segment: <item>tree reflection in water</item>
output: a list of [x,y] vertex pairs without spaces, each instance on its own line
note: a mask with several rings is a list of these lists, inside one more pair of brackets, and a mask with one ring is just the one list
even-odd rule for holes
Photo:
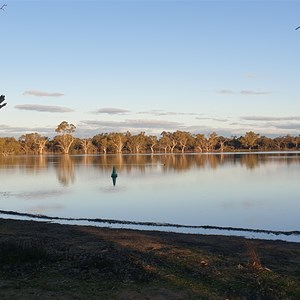
[[59,181],[63,186],[67,186],[71,183],[74,183],[75,181],[75,172],[73,158],[68,155],[60,155],[59,158],[58,162],[56,165],[56,171],[57,177]]
[[53,166],[55,169],[58,181],[65,187],[75,182],[76,178],[76,172],[83,167],[91,167],[109,175],[110,177],[113,166],[121,173],[129,174],[133,171],[137,170],[144,175],[148,167],[160,167],[163,172],[184,172],[194,168],[200,169],[205,168],[217,169],[225,164],[230,165],[240,165],[245,166],[248,170],[253,170],[274,160],[278,163],[289,164],[296,162],[300,164],[299,159],[300,153],[277,153],[275,152],[271,154],[257,153],[239,153],[205,154],[151,154],[129,155],[124,154],[106,155],[59,155],[13,156],[0,156],[0,168],[8,168],[12,171],[22,171],[36,174]]

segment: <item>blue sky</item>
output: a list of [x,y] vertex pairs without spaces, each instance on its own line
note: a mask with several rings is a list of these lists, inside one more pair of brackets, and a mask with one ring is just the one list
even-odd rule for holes
[[300,23],[300,1],[237,1],[187,1],[158,0],[114,1],[21,1],[0,0],[0,4],[8,4],[0,11],[1,45],[0,94],[6,94],[7,106],[0,111],[0,136],[19,136],[25,133],[36,132],[52,137],[58,124],[65,120],[77,126],[76,136],[89,137],[99,133],[115,131],[124,132],[128,130],[134,133],[144,131],[148,134],[160,134],[163,130],[170,131],[183,130],[195,133],[208,133],[214,131],[221,135],[242,135],[246,132],[252,130],[263,135],[276,136],[288,134],[300,135],[300,30],[294,30]]

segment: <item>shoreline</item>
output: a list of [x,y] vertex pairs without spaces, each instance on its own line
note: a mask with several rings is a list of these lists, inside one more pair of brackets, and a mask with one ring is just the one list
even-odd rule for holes
[[232,236],[191,234],[157,231],[145,231],[129,229],[116,229],[104,227],[65,225],[55,223],[6,219],[0,218],[0,297],[4,298],[41,299],[118,299],[151,299],[155,300],[218,299],[226,297],[232,299],[251,299],[259,296],[264,299],[300,299],[300,243],[273,240],[247,239],[242,237]]
[[[3,215],[18,217],[22,220],[28,220],[45,222],[52,221],[59,224],[85,226],[106,227],[115,226],[111,228],[119,229],[148,230],[156,230],[166,232],[176,232],[186,234],[218,234],[228,236],[238,236],[240,237],[260,239],[273,240],[277,238],[284,241],[291,242],[300,243],[300,231],[296,230],[290,231],[271,230],[224,226],[200,225],[190,225],[154,222],[131,221],[99,218],[81,218],[59,217],[54,217],[40,214],[20,213],[22,212],[0,210],[0,219],[2,214]],[[202,232],[194,231],[197,229],[202,229]],[[180,229],[187,230],[191,231],[180,231]],[[206,231],[216,231],[212,233]],[[252,232],[253,236],[249,236]],[[163,228],[166,230],[159,230]],[[82,222],[86,223],[81,224]]]

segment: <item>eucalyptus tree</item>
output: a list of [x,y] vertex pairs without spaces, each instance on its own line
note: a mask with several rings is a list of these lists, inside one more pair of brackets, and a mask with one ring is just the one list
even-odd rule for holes
[[37,134],[35,142],[37,146],[37,150],[38,154],[43,154],[44,152],[44,150],[46,146],[49,141],[49,138],[44,136],[39,135]]
[[57,127],[55,131],[62,135],[57,136],[54,138],[56,142],[57,142],[59,147],[62,151],[64,154],[68,154],[71,146],[74,141],[74,138],[72,134],[75,132],[76,126],[65,121],[62,121]]
[[108,134],[109,141],[110,141],[112,146],[116,153],[122,153],[124,147],[127,139],[125,134],[121,133],[120,133],[113,132]]
[[284,137],[280,137],[282,136],[278,137],[277,137],[273,139],[274,147],[275,145],[276,150],[282,150],[284,147]]
[[300,142],[300,135],[293,137],[293,142],[295,146],[295,149],[298,149]]
[[219,137],[216,132],[213,132],[209,134],[207,138],[207,148],[206,146],[207,152],[215,150],[216,147],[219,141]]
[[194,149],[198,152],[203,152],[206,147],[206,146],[207,141],[205,135],[203,134],[198,134],[194,135]]
[[241,137],[239,138],[236,136],[232,136],[228,139],[227,146],[230,150],[234,150],[241,149],[242,147],[241,141]]
[[174,133],[165,131],[163,131],[160,135],[162,136],[160,140],[164,146],[163,145],[165,151],[165,153],[168,148],[172,154],[173,153],[176,146],[177,146],[177,142]]
[[159,139],[158,144],[159,148],[161,148],[166,153],[167,153],[169,149],[170,151],[171,140],[169,136],[170,135],[164,134],[164,131],[161,135],[163,136]]
[[259,137],[257,141],[257,146],[258,144],[259,149],[266,151],[266,150],[270,150],[274,149],[274,143],[272,139],[265,136],[260,136],[262,137]]
[[252,132],[254,131],[248,131],[250,132],[246,132],[245,136],[242,137],[241,140],[242,145],[247,148],[251,151],[252,148],[257,145],[257,142],[260,135],[256,133]]
[[229,138],[227,138],[223,136],[219,136],[218,139],[218,144],[220,148],[220,151],[223,152],[224,152],[225,148],[225,146],[227,146],[228,141],[229,143]]
[[21,150],[21,148],[19,142],[13,137],[1,137],[0,140],[0,154],[3,155],[19,154]]
[[92,144],[96,147],[99,152],[101,152],[102,151],[105,155],[107,152],[110,144],[109,139],[109,137],[107,133],[100,133],[102,134],[98,134],[94,136],[93,136],[92,140]]
[[86,154],[90,152],[92,152],[93,145],[92,143],[92,139],[90,138],[82,138],[84,139],[80,139],[80,144],[82,149],[85,155]]
[[140,153],[141,151],[146,149],[146,139],[145,132],[140,132],[139,134],[133,135],[132,136],[129,132],[125,135],[127,136],[127,140],[128,148],[134,153]]
[[36,146],[34,139],[34,134],[32,133],[28,134],[23,134],[23,135],[19,137],[18,141],[22,150],[25,153],[23,154],[28,154],[33,152],[34,154],[35,150],[35,146]]
[[192,135],[188,132],[184,131],[181,131],[177,130],[177,131],[173,133],[174,140],[176,141],[176,145],[178,145],[179,146],[182,153],[184,153],[187,146],[191,145],[193,143],[193,139]]
[[285,149],[290,149],[295,148],[296,142],[297,144],[298,145],[297,141],[294,136],[288,135],[287,135],[283,138],[284,146],[285,144]]
[[158,144],[158,140],[157,136],[149,135],[151,136],[146,136],[146,148],[151,150],[151,153],[154,153],[154,147]]
[[21,136],[18,140],[21,148],[24,152],[26,154],[32,153],[37,154],[43,154],[44,150],[45,147],[48,141],[48,138],[37,133],[29,133]]

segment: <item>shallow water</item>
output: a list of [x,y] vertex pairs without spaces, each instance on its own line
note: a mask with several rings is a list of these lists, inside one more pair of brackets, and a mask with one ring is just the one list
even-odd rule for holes
[[[0,210],[60,217],[83,218],[92,219],[97,218],[132,221],[166,223],[190,225],[205,225],[259,229],[275,231],[299,231],[300,153],[271,153],[249,154],[242,153],[228,154],[155,155],[57,156],[14,156],[0,157]],[[114,165],[118,175],[115,187],[110,176]],[[282,239],[300,241],[299,236],[290,236]],[[195,232],[194,229],[178,229],[176,231]],[[250,237],[257,237],[256,233],[250,233]],[[213,233],[221,234],[223,232],[213,230]],[[226,232],[227,235],[235,232]],[[203,233],[203,229],[197,231]]]

